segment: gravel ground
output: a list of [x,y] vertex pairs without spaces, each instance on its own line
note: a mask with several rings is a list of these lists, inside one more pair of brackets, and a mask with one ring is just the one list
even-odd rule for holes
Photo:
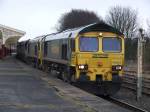
[[136,99],[136,92],[125,88],[121,88],[119,92],[115,95],[113,96],[116,98],[131,104],[143,109],[144,109],[150,112],[150,96],[144,95],[142,95],[142,97],[138,102]]

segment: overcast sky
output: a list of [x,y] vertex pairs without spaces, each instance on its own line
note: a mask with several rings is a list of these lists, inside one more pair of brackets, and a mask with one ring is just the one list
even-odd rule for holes
[[56,32],[55,28],[57,24],[58,20],[63,13],[68,12],[73,8],[78,9],[85,9],[96,12],[98,15],[104,18],[108,11],[111,6],[115,6],[117,5],[124,6],[128,6],[138,11],[138,13],[140,20],[140,25],[144,27],[145,28],[147,28],[146,23],[149,19],[150,21],[150,0],[0,0],[0,24],[1,24],[12,27],[22,30],[26,32],[26,36],[23,37],[23,39],[28,38],[33,38],[33,37],[54,32]]

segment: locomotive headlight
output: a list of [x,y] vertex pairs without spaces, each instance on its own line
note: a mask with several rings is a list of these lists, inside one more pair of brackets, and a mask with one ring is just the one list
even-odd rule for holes
[[112,66],[112,70],[115,71],[121,71],[122,70],[122,66],[120,65],[114,65],[116,66]]
[[84,65],[79,65],[79,69],[84,69]]
[[88,69],[88,65],[78,65],[79,70],[84,70]]
[[101,32],[100,31],[99,36],[103,36],[103,33]]

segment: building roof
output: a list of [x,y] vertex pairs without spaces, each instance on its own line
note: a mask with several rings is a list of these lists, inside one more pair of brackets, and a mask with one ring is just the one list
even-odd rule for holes
[[13,28],[0,24],[0,27],[10,30],[20,33],[24,35],[26,32],[24,32],[24,31]]

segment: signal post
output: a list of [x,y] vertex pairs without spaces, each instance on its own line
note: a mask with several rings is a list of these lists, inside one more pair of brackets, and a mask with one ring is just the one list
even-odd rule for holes
[[138,63],[137,74],[137,100],[139,101],[141,99],[142,95],[142,77],[143,69],[142,71],[143,65],[143,45],[145,41],[144,38],[143,29],[139,29],[140,37],[138,39],[138,48],[137,50],[138,54],[137,52],[138,58],[137,56],[138,60],[137,58]]

